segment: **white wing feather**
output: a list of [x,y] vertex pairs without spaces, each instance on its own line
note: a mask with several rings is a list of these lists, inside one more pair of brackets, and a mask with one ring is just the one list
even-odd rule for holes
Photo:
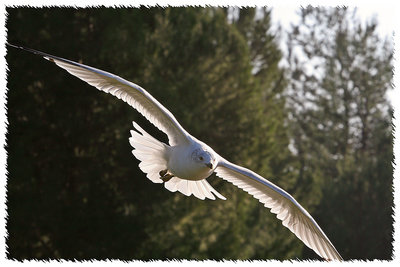
[[159,129],[167,134],[171,146],[189,141],[190,136],[178,122],[170,111],[168,110],[153,97],[144,89],[137,85],[109,72],[104,71],[82,64],[28,48],[13,46],[42,56],[49,61],[53,62],[73,75],[102,91],[109,93],[124,101],[140,112],[141,114]]
[[281,220],[283,225],[288,228],[301,240],[309,247],[315,251],[320,256],[328,260],[342,260],[342,258],[322,230],[308,212],[289,194],[282,189],[255,173],[245,168],[233,164],[221,158],[215,171],[218,176],[232,183],[250,194],[264,204],[265,207],[270,208],[272,213],[276,214],[278,219]]

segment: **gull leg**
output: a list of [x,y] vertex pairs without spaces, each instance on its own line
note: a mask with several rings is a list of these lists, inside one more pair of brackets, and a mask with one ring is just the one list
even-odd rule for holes
[[174,177],[174,175],[169,173],[168,174],[168,169],[164,170],[161,170],[159,173],[160,177],[164,182],[168,182],[170,179]]
[[171,174],[167,174],[164,176],[160,178],[165,182],[168,182],[170,179],[174,177],[175,176]]
[[166,170],[161,170],[159,173],[160,177],[162,177],[166,175],[168,171],[168,169],[164,169]]

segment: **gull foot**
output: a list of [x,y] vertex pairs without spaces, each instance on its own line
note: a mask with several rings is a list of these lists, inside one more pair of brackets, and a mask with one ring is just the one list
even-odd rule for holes
[[168,171],[168,169],[164,169],[166,170],[161,170],[159,173],[160,177],[162,177],[166,175]]
[[164,182],[168,182],[170,179],[174,177],[175,176],[169,173],[168,172],[167,168],[166,170],[161,170],[159,173],[160,177]]

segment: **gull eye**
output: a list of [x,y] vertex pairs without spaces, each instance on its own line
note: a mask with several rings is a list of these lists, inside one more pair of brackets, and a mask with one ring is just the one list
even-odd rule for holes
[[204,159],[201,155],[199,158],[200,161],[203,161]]

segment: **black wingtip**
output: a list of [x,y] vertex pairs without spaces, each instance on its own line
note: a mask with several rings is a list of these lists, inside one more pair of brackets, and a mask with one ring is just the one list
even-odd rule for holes
[[15,45],[13,44],[11,44],[7,42],[6,44],[11,47],[12,47],[23,50],[29,52],[42,56],[44,56],[45,53],[29,48],[24,47]]
[[54,63],[54,59],[58,59],[62,61],[69,61],[55,56],[53,56],[51,55],[40,51],[25,47],[14,45],[7,42],[6,44],[11,47],[12,47],[26,51],[43,57],[45,59],[49,61]]
[[16,48],[21,48],[17,46],[9,43],[7,41],[6,45]]
[[24,50],[30,52],[34,52],[32,51],[28,48],[27,48],[20,46],[12,44],[7,42],[6,45],[14,48]]

